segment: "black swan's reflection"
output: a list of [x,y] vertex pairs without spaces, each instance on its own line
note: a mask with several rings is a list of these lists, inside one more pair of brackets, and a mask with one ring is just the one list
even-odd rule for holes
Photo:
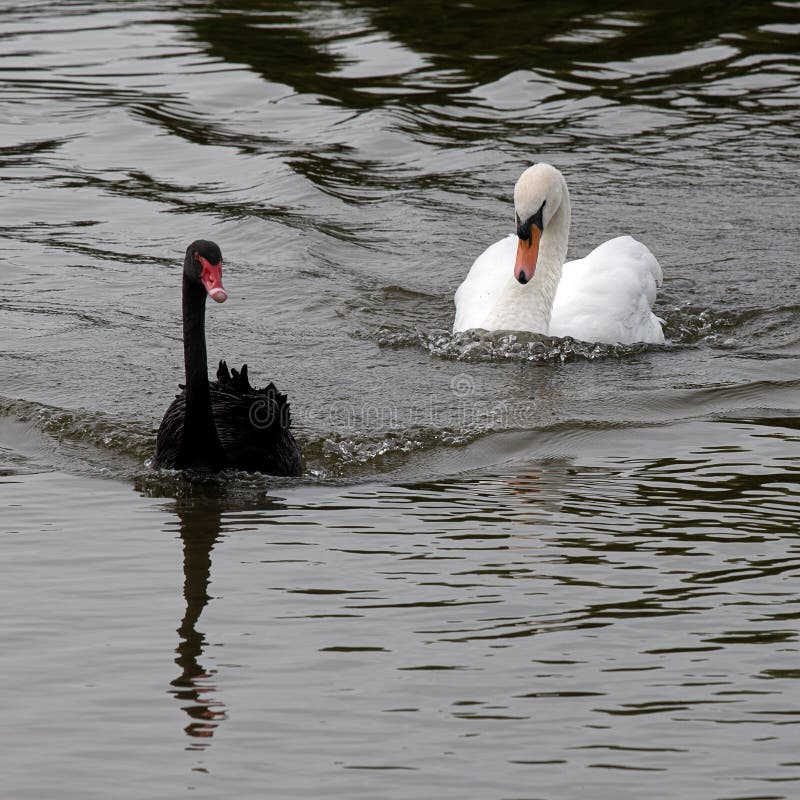
[[216,670],[206,668],[200,662],[206,643],[205,634],[197,629],[197,622],[210,597],[208,592],[211,568],[211,553],[220,536],[221,514],[219,503],[212,500],[203,502],[195,498],[189,501],[179,501],[175,509],[179,519],[179,531],[183,546],[183,592],[187,608],[177,632],[180,638],[176,650],[177,656],[175,660],[181,672],[171,683],[171,690],[191,719],[184,732],[191,737],[212,738],[216,728],[226,717],[226,708],[217,695]]
[[[197,628],[200,617],[210,599],[209,589],[213,549],[222,536],[223,516],[238,511],[250,510],[256,513],[283,505],[281,500],[267,495],[265,486],[260,483],[244,484],[236,481],[231,486],[224,482],[171,484],[168,480],[137,480],[136,490],[150,497],[175,496],[176,490],[182,492],[168,508],[177,518],[178,533],[182,542],[185,612],[177,631],[179,639],[175,652],[179,673],[170,683],[169,692],[176,697],[189,717],[189,722],[184,729],[191,742],[188,749],[202,749],[207,747],[221,722],[227,718],[227,708],[220,698],[216,670],[204,666],[201,660],[206,653],[207,644],[205,634]],[[167,533],[174,537],[176,520],[171,518],[165,527]]]

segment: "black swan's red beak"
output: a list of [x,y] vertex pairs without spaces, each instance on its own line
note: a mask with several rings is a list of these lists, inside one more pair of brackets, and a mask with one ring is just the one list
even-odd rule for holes
[[214,265],[200,255],[195,255],[202,265],[201,280],[209,296],[217,302],[222,303],[227,299],[227,294],[222,283],[222,262]]

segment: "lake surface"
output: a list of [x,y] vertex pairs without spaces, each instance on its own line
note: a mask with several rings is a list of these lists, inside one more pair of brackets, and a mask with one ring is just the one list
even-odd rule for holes
[[[787,800],[800,796],[800,299],[797,288],[800,119],[800,3],[610,3],[262,2],[107,2],[7,0],[0,15],[0,506],[3,720],[0,765],[8,798],[424,798],[502,800],[658,798]],[[655,311],[665,320],[666,346],[607,346],[515,334],[451,334],[454,291],[481,250],[513,229],[512,186],[522,169],[541,159],[561,168],[574,206],[569,256],[580,257],[606,238],[630,232],[651,247],[666,273]],[[221,243],[229,302],[207,310],[208,352],[288,391],[307,470],[299,481],[230,474],[203,486],[149,468],[157,426],[181,379],[180,272],[185,246],[199,236]]]

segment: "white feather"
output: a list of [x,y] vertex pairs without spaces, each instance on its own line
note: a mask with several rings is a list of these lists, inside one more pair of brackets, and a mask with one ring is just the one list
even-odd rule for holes
[[662,321],[651,312],[657,289],[662,283],[662,269],[648,247],[629,236],[620,236],[601,244],[584,258],[564,264],[570,221],[570,203],[566,183],[559,171],[547,164],[537,164],[524,172],[515,186],[515,208],[519,218],[525,220],[541,206],[546,210],[535,273],[525,286],[517,282],[513,273],[519,239],[513,234],[493,244],[478,257],[455,295],[456,312],[453,332],[479,328],[490,330],[517,330],[605,343],[664,343]]
[[628,343],[638,342],[663,343],[664,337],[660,321],[651,310],[663,278],[660,265],[647,247],[630,236],[622,236],[604,242],[582,259],[571,261],[564,265],[553,304],[548,332],[550,336],[563,337],[567,336],[589,342]]

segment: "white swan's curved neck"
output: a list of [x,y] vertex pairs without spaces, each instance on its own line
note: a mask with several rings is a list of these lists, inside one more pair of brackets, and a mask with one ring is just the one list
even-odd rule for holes
[[542,267],[549,270],[557,271],[557,277],[552,289],[551,306],[563,265],[566,259],[568,245],[571,216],[571,205],[566,185],[564,183],[562,201],[558,209],[548,223],[540,241],[539,261]]
[[510,273],[508,282],[483,327],[489,330],[504,328],[524,330],[547,335],[554,299],[566,257],[571,214],[570,200],[564,183],[561,205],[547,223],[541,237],[536,269],[533,278],[525,285],[520,284]]

